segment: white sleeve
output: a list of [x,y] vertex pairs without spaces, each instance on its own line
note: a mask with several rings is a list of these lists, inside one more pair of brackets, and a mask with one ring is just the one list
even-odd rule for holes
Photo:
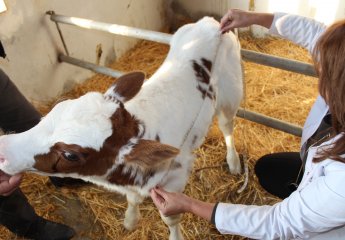
[[[272,206],[252,206],[233,204],[219,203],[215,215],[215,221],[216,227],[221,233],[228,234],[234,234],[256,239],[283,239],[300,238],[304,239],[312,237],[319,234],[345,225],[345,189],[343,185],[345,181],[345,174],[344,170],[339,171],[339,168],[334,168],[333,173],[319,177],[307,185],[304,189],[296,191],[286,199]],[[334,165],[340,164],[345,165],[339,162]]]
[[322,32],[326,29],[326,25],[325,25],[310,18],[290,14],[282,13],[275,13],[274,17],[273,22],[269,30],[269,34],[278,35],[284,38],[288,39],[297,44],[308,49],[309,52],[312,52],[312,50],[315,45],[317,40]]

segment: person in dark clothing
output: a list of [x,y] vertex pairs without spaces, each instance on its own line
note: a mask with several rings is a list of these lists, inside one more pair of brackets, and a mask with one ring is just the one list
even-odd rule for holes
[[[21,175],[9,176],[0,170],[0,224],[19,236],[31,239],[46,240],[67,240],[72,238],[75,234],[73,229],[63,224],[52,222],[37,215],[25,196],[18,186],[19,186],[22,177]],[[19,91],[6,74],[0,68],[0,128],[5,132],[23,132],[33,127],[39,122],[41,117],[37,110],[31,105]]]

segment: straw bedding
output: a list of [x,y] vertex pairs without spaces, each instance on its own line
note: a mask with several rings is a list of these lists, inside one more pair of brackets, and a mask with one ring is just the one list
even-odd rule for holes
[[[168,239],[168,229],[160,219],[158,212],[149,198],[141,206],[142,219],[137,229],[131,232],[125,230],[122,224],[127,203],[124,197],[107,191],[93,185],[80,188],[64,188],[56,189],[50,182],[48,178],[27,173],[21,187],[26,195],[39,214],[46,218],[65,223],[76,228],[78,232],[76,239],[108,239],[115,240],[122,239],[126,240],[135,239]],[[225,160],[225,144],[220,131],[216,125],[212,126],[204,143],[196,152],[197,159],[192,174],[186,187],[185,193],[198,199],[211,202],[219,201],[255,205],[273,204],[280,200],[266,193],[259,185],[253,171],[255,161],[261,156],[265,154],[282,151],[298,151],[300,138],[284,133],[238,118],[235,122],[235,138],[237,151],[246,157],[246,161],[249,171],[248,186],[240,193],[236,192],[242,187],[245,179],[244,174],[236,176],[230,175]],[[304,121],[317,93],[317,79],[252,63],[245,62],[244,66],[246,89],[246,97],[242,104],[243,108],[257,112],[302,126]],[[153,74],[164,59],[169,49],[167,45],[145,41],[141,42],[110,66],[115,69],[126,72],[137,70],[144,71],[148,77]],[[243,48],[303,61],[310,62],[309,54],[303,49],[285,40],[273,38],[255,39],[248,34],[241,34],[240,39]],[[181,224],[183,233],[186,239],[244,239],[237,236],[221,236],[214,227],[205,221],[190,214],[185,214]],[[94,76],[64,95],[57,99],[75,98],[89,91],[99,91],[104,92],[114,79],[96,73]],[[17,239],[2,226],[0,232],[0,239]],[[50,102],[37,107],[44,115],[49,110],[54,102]]]

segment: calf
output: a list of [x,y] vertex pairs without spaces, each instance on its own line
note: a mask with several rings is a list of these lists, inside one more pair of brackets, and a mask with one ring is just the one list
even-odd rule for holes
[[[241,101],[243,89],[239,43],[232,33],[221,34],[218,22],[212,18],[206,17],[196,23],[183,26],[173,36],[169,53],[164,62],[153,76],[147,82],[143,73],[133,72],[120,77],[105,93],[91,92],[77,99],[64,101],[56,105],[41,121],[37,126],[23,133],[5,135],[0,138],[0,169],[10,174],[29,171],[44,175],[79,178],[102,186],[112,191],[116,191],[126,195],[129,204],[125,214],[124,226],[130,230],[135,227],[140,217],[138,205],[149,195],[149,190],[158,185],[170,191],[183,191],[194,161],[193,151],[201,145],[215,115],[226,140],[227,150],[227,162],[232,173],[239,173],[241,169],[238,156],[235,149],[232,137],[233,129],[233,119]],[[170,229],[170,239],[183,239],[178,224],[181,216],[161,217]]]

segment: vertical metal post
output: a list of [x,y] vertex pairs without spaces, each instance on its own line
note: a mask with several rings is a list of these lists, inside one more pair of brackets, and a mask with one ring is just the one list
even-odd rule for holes
[[[59,22],[55,22],[58,32],[64,48],[66,55],[69,56],[69,52],[63,36],[62,33],[62,32],[58,23]],[[51,15],[55,15],[55,12],[53,11],[47,11],[46,14]]]

